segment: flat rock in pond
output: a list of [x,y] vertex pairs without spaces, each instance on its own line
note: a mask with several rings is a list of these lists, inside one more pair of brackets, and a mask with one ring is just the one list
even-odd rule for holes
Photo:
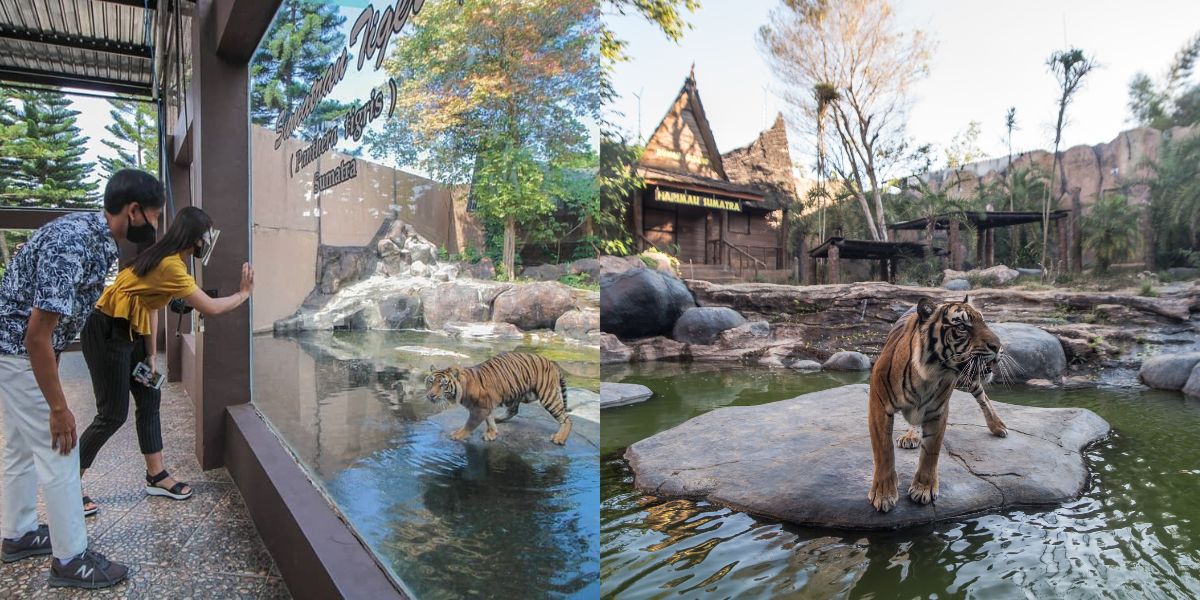
[[609,382],[601,382],[600,403],[600,408],[607,408],[643,402],[651,397],[653,393],[648,387],[638,384],[632,384]]
[[[702,499],[747,512],[802,525],[857,529],[889,529],[947,520],[1007,506],[1057,504],[1080,494],[1088,477],[1081,449],[1109,433],[1109,424],[1089,410],[1077,408],[1042,408],[993,403],[1010,430],[1007,438],[992,437],[973,398],[964,392],[954,391],[947,432],[939,464],[940,497],[925,507],[910,501],[905,493],[916,467],[919,451],[895,448],[900,500],[889,513],[878,513],[867,500],[873,465],[867,426],[867,384],[854,384],[758,406],[726,407],[706,413],[630,446],[625,455],[635,473],[635,487],[651,495]],[[902,418],[897,418],[892,444],[907,428]]]

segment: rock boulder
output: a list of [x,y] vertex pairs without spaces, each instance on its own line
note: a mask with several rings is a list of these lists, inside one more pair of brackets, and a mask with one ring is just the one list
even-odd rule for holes
[[556,333],[567,338],[595,343],[596,339],[600,332],[600,312],[595,309],[574,309],[566,312],[556,320],[554,327]]
[[674,325],[671,337],[678,341],[693,344],[707,345],[716,342],[722,332],[747,323],[746,319],[735,311],[725,307],[696,307],[687,309],[679,318]]
[[448,322],[478,322],[491,320],[493,303],[500,294],[511,288],[511,284],[461,280],[452,282],[441,283],[421,289],[420,297],[424,310],[424,319],[429,329],[440,329]]
[[853,351],[843,351],[835,353],[826,360],[822,366],[825,370],[840,371],[865,371],[871,369],[871,359],[864,354]]
[[[948,520],[1015,505],[1052,505],[1077,497],[1086,484],[1088,472],[1081,449],[1109,433],[1109,424],[1087,409],[1031,407],[994,403],[1010,429],[1008,438],[991,437],[972,397],[958,390],[952,395],[949,425],[939,463],[940,497],[932,504],[921,506],[903,495],[916,467],[919,451],[895,448],[900,494],[897,506],[887,513],[878,513],[866,499],[872,474],[872,455],[866,424],[868,385],[858,383],[759,406],[727,407],[714,410],[630,446],[625,455],[635,474],[635,486],[646,493],[667,497],[700,498],[735,509],[806,526],[864,529],[890,529]],[[903,419],[898,419],[892,443],[904,430]]]
[[1200,363],[1200,352],[1193,353],[1163,354],[1151,357],[1142,363],[1138,375],[1139,381],[1152,388],[1157,389],[1177,391],[1183,389],[1192,375],[1195,366]]
[[627,363],[631,361],[633,356],[633,350],[624,344],[614,335],[606,333],[601,333],[600,337],[601,357],[601,364],[614,364]]
[[553,328],[557,319],[575,307],[575,297],[569,287],[554,280],[536,283],[516,285],[496,296],[493,307],[492,321],[512,323],[523,330]]
[[1004,382],[1022,382],[1031,379],[1060,380],[1066,367],[1066,357],[1062,345],[1056,337],[1035,326],[1019,323],[990,323],[989,328],[1000,338],[1003,348],[1003,352],[1015,360],[1017,366],[1007,376],[1002,372],[996,372],[997,378]]
[[652,396],[653,392],[645,386],[638,384],[617,383],[611,382],[602,382],[600,386],[600,408],[607,408],[643,402]]
[[628,270],[622,273],[601,275],[601,298],[602,330],[624,339],[628,339],[667,334],[672,330],[676,321],[684,311],[696,305],[690,290],[676,277],[656,270],[641,268]]

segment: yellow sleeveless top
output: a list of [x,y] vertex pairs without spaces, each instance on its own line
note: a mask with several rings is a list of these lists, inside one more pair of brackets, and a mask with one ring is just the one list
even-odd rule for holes
[[110,317],[127,319],[130,323],[131,332],[140,335],[150,335],[150,313],[165,307],[172,299],[187,297],[199,289],[195,281],[188,273],[180,255],[174,254],[166,257],[144,277],[138,277],[130,267],[120,270],[113,284],[105,288],[95,308]]

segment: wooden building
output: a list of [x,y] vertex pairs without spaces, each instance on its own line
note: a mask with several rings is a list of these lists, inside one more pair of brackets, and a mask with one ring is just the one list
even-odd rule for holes
[[[795,200],[784,124],[781,117],[752,144],[723,156],[719,153],[699,96],[693,71],[689,75],[672,106],[655,129],[636,168],[646,185],[630,199],[629,224],[640,250],[653,246],[673,253],[683,264],[723,265],[742,273],[787,269],[786,246],[786,210]],[[727,161],[734,175],[727,172]]]

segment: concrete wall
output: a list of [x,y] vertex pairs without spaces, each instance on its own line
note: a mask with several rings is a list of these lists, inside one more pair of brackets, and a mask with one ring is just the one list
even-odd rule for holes
[[302,140],[288,140],[277,151],[274,147],[274,134],[266,128],[251,126],[253,260],[256,267],[256,291],[251,324],[255,332],[269,331],[276,320],[293,314],[315,285],[317,255],[320,246],[365,246],[374,238],[385,218],[394,213],[432,243],[458,253],[467,242],[481,250],[482,235],[465,210],[465,193],[421,177],[358,158],[357,176],[318,195],[312,193],[314,172],[327,170],[351,157],[331,151],[289,178],[289,157],[308,144]]

